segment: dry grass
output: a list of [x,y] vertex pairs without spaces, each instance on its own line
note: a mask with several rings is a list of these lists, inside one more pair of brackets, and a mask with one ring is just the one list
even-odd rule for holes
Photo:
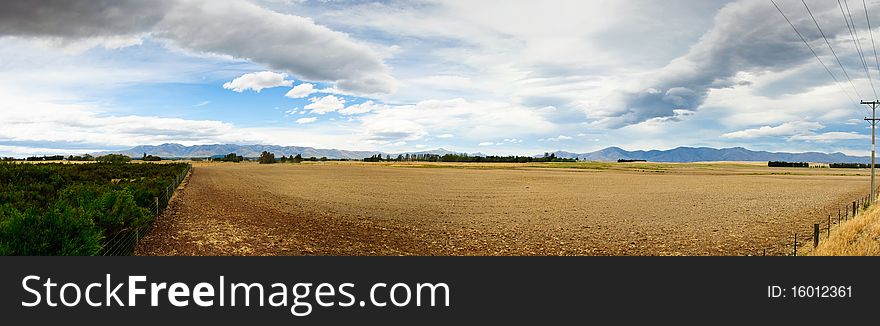
[[823,242],[813,251],[812,255],[821,256],[880,256],[880,209],[877,204],[872,206],[861,216],[855,219],[842,223],[837,229],[832,229],[831,238]]

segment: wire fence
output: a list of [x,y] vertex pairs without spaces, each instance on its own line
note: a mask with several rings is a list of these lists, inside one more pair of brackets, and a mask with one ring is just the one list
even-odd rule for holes
[[[768,247],[763,249],[756,255],[765,256],[793,256],[802,255],[811,251],[820,244],[823,239],[828,240],[831,236],[832,231],[846,221],[859,217],[869,208],[873,201],[869,193],[854,200],[850,203],[838,208],[836,213],[830,213],[811,225],[801,228],[797,228],[788,239],[775,246]],[[875,190],[875,194],[880,192],[880,187]]]
[[103,248],[98,255],[107,256],[127,256],[132,254],[141,238],[149,233],[152,229],[156,219],[166,210],[176,190],[192,170],[192,164],[187,164],[186,168],[181,172],[175,176],[171,183],[164,187],[157,197],[154,197],[153,203],[149,207],[155,218],[149,222],[141,226],[123,229],[115,234],[108,236],[109,240],[106,241]]

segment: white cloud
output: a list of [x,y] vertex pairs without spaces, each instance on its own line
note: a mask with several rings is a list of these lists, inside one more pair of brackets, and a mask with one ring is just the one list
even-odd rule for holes
[[792,122],[788,122],[775,126],[763,126],[759,128],[749,129],[727,133],[722,135],[723,138],[740,139],[745,139],[763,137],[771,137],[788,136],[808,133],[820,129],[824,128],[824,126],[818,122],[800,121],[796,121]]
[[[64,146],[56,144],[83,146],[87,148],[104,148],[118,146],[131,146],[169,142],[189,143],[190,144],[208,142],[230,137],[238,141],[246,141],[247,137],[236,138],[232,124],[211,120],[196,120],[135,115],[116,115],[104,113],[102,109],[91,104],[62,103],[53,99],[46,99],[37,93],[32,93],[27,96],[0,90],[0,96],[3,100],[4,109],[0,111],[0,141],[12,143],[46,144],[33,147],[51,148]],[[40,130],[39,134],[33,131]]]
[[415,122],[406,120],[392,120],[381,119],[377,120],[371,120],[363,124],[366,129],[366,141],[370,143],[379,144],[392,144],[401,142],[418,140],[427,135],[426,129],[421,125]]
[[437,136],[436,137],[436,138],[445,139],[449,138],[453,138],[455,136],[452,134],[447,133],[445,134],[441,134]]
[[[549,132],[555,129],[556,125],[548,121],[539,114],[527,108],[502,102],[470,101],[459,98],[450,100],[432,100],[422,101],[412,105],[389,106],[358,117],[365,125],[379,124],[385,121],[407,121],[410,129],[428,132],[440,135],[448,134],[463,142],[477,143],[488,138],[500,137],[513,138],[520,138],[526,135]],[[413,126],[421,126],[417,129]]]
[[504,142],[514,144],[522,143],[523,141],[522,139],[512,138],[507,138],[503,140]]
[[16,157],[40,156],[45,155],[60,155],[83,154],[107,150],[105,149],[81,149],[59,148],[28,147],[22,146],[14,146],[0,145],[0,156],[7,157],[5,156]]
[[345,91],[335,87],[331,87],[329,88],[317,89],[315,93],[328,94],[338,95],[353,96],[358,96],[358,94],[351,92]]
[[827,133],[815,134],[795,135],[788,138],[791,140],[795,140],[815,142],[830,142],[844,140],[871,139],[869,135],[860,134],[853,132],[825,132]]
[[307,83],[303,83],[294,87],[284,95],[287,97],[290,98],[303,98],[308,96],[316,92],[313,84]]
[[308,117],[304,118],[301,118],[296,120],[296,123],[301,124],[305,124],[312,123],[316,121],[317,121],[317,117]]
[[480,146],[491,146],[495,144],[494,142],[481,142],[477,145]]
[[304,109],[309,111],[314,114],[320,114],[322,115],[331,112],[337,111],[344,108],[345,99],[339,98],[333,95],[328,95],[321,98],[310,98],[311,103],[305,106]]
[[372,101],[367,101],[360,104],[354,105],[349,106],[343,109],[339,110],[339,113],[343,115],[354,115],[361,114],[385,108],[389,106],[377,104]]
[[545,141],[549,141],[556,142],[561,141],[574,139],[572,137],[564,135],[560,135],[556,137],[555,137],[539,139],[538,141],[544,142]]
[[155,35],[172,40],[180,47],[201,52],[225,54],[238,58],[245,58],[273,69],[288,72],[307,80],[322,81],[332,81],[340,89],[363,94],[392,92],[397,85],[380,55],[369,46],[354,40],[347,35],[317,24],[310,18],[275,12],[246,1],[181,1],[171,10],[166,13],[164,18],[157,26]]
[[232,90],[236,92],[242,92],[249,89],[259,93],[262,89],[283,86],[291,86],[293,82],[289,80],[285,80],[286,76],[283,74],[277,73],[270,71],[263,71],[261,72],[248,73],[236,78],[229,82],[223,84],[223,88]]

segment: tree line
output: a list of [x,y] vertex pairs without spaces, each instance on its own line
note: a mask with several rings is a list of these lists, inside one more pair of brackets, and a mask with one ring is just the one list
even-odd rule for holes
[[477,163],[481,162],[494,163],[520,163],[543,162],[576,162],[578,159],[570,158],[561,158],[556,156],[555,153],[545,153],[543,157],[521,156],[471,156],[465,153],[459,154],[446,154],[442,155],[436,154],[424,153],[412,154],[409,153],[405,154],[400,154],[393,158],[387,154],[385,156],[378,154],[363,159],[364,162],[380,162],[389,161],[393,162],[404,161],[437,162],[472,162]]
[[830,169],[831,168],[870,168],[871,166],[870,164],[860,163],[833,163],[829,164]]
[[769,161],[768,163],[768,167],[809,167],[809,163],[805,162],[796,162],[774,161]]
[[[69,155],[67,156],[61,155],[30,156],[23,159],[18,159],[11,157],[3,157],[0,161],[6,162],[19,161],[37,162],[58,161],[94,161],[98,162],[121,163],[131,161],[131,157],[120,154],[110,154],[99,156],[95,156],[88,154],[82,155]],[[162,160],[159,156],[148,155],[144,152],[143,161],[160,161]]]
[[[810,164],[806,162],[797,162],[775,161],[768,161],[768,167],[810,167]],[[860,163],[832,163],[828,164],[828,168],[869,168],[872,166],[870,164]]]

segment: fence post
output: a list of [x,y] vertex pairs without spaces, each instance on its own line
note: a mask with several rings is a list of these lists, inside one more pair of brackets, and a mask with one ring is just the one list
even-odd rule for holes
[[795,232],[794,237],[794,249],[793,256],[797,256],[797,235]]
[[819,223],[814,223],[813,241],[814,247],[815,248],[818,246],[819,242]]
[[853,216],[857,215],[856,214],[856,203],[857,202],[853,201]]
[[830,239],[831,220],[831,215],[829,215],[828,220],[828,239]]
[[156,216],[158,219],[159,213],[159,197],[154,197],[155,204],[156,210]]

